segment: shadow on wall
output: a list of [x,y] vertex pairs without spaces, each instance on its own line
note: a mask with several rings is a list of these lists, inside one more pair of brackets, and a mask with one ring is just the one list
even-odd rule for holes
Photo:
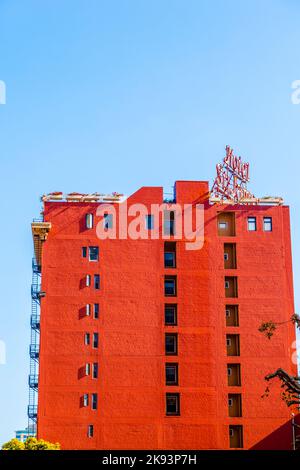
[[[289,420],[284,424],[253,446],[248,450],[293,450],[293,439],[292,420]],[[299,428],[295,428],[295,435],[298,440],[298,449],[300,445],[300,415],[299,413],[295,418],[295,422],[299,427]]]

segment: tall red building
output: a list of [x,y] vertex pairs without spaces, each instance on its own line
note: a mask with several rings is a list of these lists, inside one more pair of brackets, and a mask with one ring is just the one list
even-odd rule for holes
[[[278,201],[258,201],[252,204],[227,204],[210,201],[208,182],[176,181],[173,201],[177,204],[204,204],[204,246],[197,250],[187,250],[185,238],[176,239],[176,221],[172,215],[172,205],[167,220],[170,237],[151,239],[153,218],[145,216],[145,227],[149,234],[149,239],[114,238],[98,239],[97,226],[112,230],[121,222],[111,215],[97,216],[97,209],[106,202],[112,202],[118,217],[122,203],[119,196],[103,197],[72,194],[65,197],[59,192],[44,197],[43,220],[32,223],[35,248],[33,298],[30,393],[29,416],[33,424],[36,420],[38,437],[61,443],[63,449],[171,449],[290,448],[292,436],[290,411],[280,399],[279,389],[275,385],[269,398],[261,398],[265,389],[264,376],[280,367],[293,374],[297,373],[292,358],[295,335],[293,326],[287,322],[294,312],[289,209]],[[127,206],[143,203],[149,210],[152,204],[163,204],[163,189],[159,187],[143,187],[126,199]],[[259,324],[269,320],[286,323],[279,328],[271,341],[258,332]],[[160,236],[167,224],[160,219]],[[38,404],[34,399],[38,389]]]

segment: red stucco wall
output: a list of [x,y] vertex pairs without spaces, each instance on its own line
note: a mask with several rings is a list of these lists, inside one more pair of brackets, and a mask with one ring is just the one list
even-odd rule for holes
[[[45,206],[45,220],[52,222],[52,228],[43,248],[42,281],[46,297],[42,299],[38,431],[38,436],[51,441],[59,441],[64,449],[229,449],[228,424],[243,424],[244,447],[287,448],[290,443],[290,413],[281,401],[279,388],[275,385],[269,398],[261,399],[265,387],[264,376],[279,367],[295,372],[291,362],[294,328],[288,324],[281,327],[270,342],[257,331],[262,320],[286,321],[294,311],[289,224],[289,209],[285,207],[234,206],[227,209],[236,211],[237,237],[218,237],[216,214],[225,207],[205,205],[205,245],[200,251],[186,251],[184,241],[177,241],[177,269],[164,269],[163,240],[97,240],[95,229],[85,230],[84,214],[97,211],[98,203],[47,202]],[[208,190],[207,182],[176,182],[177,203],[203,202]],[[129,198],[128,202],[161,203],[163,198],[162,188],[142,188]],[[173,391],[181,393],[181,416],[165,416],[165,393]],[[223,244],[227,241],[237,243],[237,270],[224,270]],[[228,328],[225,324],[225,303],[239,303],[241,326]],[[178,275],[178,296],[172,300],[164,298],[163,279],[167,273]],[[228,418],[228,393],[242,393],[242,418]],[[226,333],[240,333],[241,357],[226,357]],[[164,356],[164,334],[169,331],[179,333],[178,356]],[[241,364],[242,387],[227,387],[227,366],[229,362]],[[179,387],[166,386],[164,363],[179,362]],[[239,298],[229,300],[224,295],[224,275],[238,276]],[[164,302],[178,304],[178,327],[164,326]],[[100,247],[100,261],[92,263],[81,257],[81,246],[96,245]],[[80,398],[83,393],[98,393],[98,411],[80,407]],[[99,273],[101,277],[101,291],[82,286],[85,275]],[[99,379],[80,375],[86,362],[99,362]],[[81,315],[86,303],[100,303],[99,320]],[[99,350],[84,345],[84,332],[99,332]],[[263,215],[273,216],[273,233],[262,232]],[[247,232],[247,215],[257,215],[258,232]],[[87,438],[87,424],[94,424],[94,438]],[[270,441],[267,436],[277,432],[279,437]]]

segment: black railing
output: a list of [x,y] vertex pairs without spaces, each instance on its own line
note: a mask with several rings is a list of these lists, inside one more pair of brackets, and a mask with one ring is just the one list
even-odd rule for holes
[[34,375],[30,374],[29,377],[28,384],[29,382],[29,387],[33,389],[37,389],[38,387],[38,375]]
[[30,325],[31,323],[31,328],[36,329],[34,330],[39,330],[40,328],[40,315],[32,314],[31,316]]
[[29,350],[29,352],[30,358],[34,359],[38,359],[39,357],[39,345],[37,344],[31,344]]
[[[28,408],[27,413],[29,418],[32,419],[36,419],[37,417],[37,405],[29,405]],[[34,428],[36,427],[34,425],[30,425]],[[31,434],[35,433],[35,431],[31,433]]]

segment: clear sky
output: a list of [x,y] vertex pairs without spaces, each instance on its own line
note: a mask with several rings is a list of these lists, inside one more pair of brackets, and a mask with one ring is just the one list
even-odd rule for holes
[[7,343],[7,365],[0,365],[0,442],[13,437],[13,431],[27,424],[29,324],[32,244],[30,226],[31,219],[39,215],[41,193],[53,191],[106,192],[117,191],[128,194],[143,185],[159,185],[169,192],[176,179],[213,180],[216,163],[223,157],[225,144],[229,144],[251,164],[251,190],[257,195],[282,195],[291,207],[292,222],[296,311],[300,312],[300,204],[299,197],[300,105],[291,104],[292,82],[300,78],[300,2],[295,0],[47,0],[0,0],[0,79],[6,82],[8,103],[0,105],[1,213],[1,305],[0,338]]

